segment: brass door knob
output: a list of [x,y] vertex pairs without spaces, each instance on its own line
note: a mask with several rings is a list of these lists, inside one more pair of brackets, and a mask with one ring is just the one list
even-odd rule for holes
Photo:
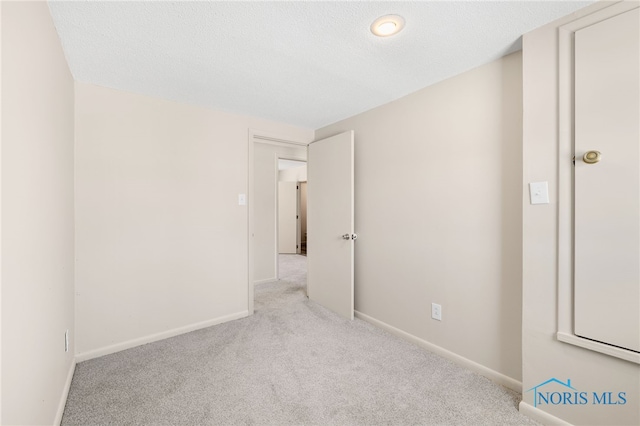
[[592,150],[585,153],[583,157],[583,161],[588,164],[593,164],[598,163],[601,159],[601,152]]

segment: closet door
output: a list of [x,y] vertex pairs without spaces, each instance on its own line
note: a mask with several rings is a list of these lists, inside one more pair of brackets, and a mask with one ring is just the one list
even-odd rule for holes
[[575,167],[574,184],[575,208],[574,333],[579,336],[640,352],[640,76],[639,9],[634,9],[582,29],[575,32]]

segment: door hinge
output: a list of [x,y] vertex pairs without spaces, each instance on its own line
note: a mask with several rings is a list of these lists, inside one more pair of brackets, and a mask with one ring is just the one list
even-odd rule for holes
[[573,156],[572,161],[573,166],[575,166],[575,156]]
[[300,216],[296,215],[296,219],[300,218],[298,217]]

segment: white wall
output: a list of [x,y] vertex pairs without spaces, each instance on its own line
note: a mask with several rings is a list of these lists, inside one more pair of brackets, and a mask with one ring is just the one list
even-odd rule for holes
[[[74,260],[73,162],[74,116],[73,82],[46,2],[1,2],[2,70],[1,196],[2,294],[1,314],[2,326],[2,424],[53,424],[62,412],[66,391],[74,367],[74,310],[73,306]],[[68,329],[71,334],[69,353],[64,351],[64,332]]]
[[278,180],[281,181],[298,182],[302,182],[307,180],[307,166],[305,165],[303,166],[297,167],[281,170],[279,171],[278,176]]
[[[279,176],[277,165],[277,158],[297,159],[306,160],[306,147],[293,145],[289,146],[275,145],[255,142],[253,151],[254,173],[254,252],[253,260],[254,270],[253,280],[255,284],[277,279],[276,219],[276,189]],[[313,139],[313,132],[309,132],[301,139],[292,141],[309,142]]]
[[80,359],[85,359],[196,328],[247,315],[248,305],[247,279],[248,275],[247,206],[238,206],[238,194],[248,191],[248,128],[258,129],[296,139],[310,139],[311,131],[240,115],[230,114],[76,82],[76,281],[77,349]]
[[[505,376],[507,383],[517,388],[521,377],[521,129],[521,56],[519,52],[419,91],[393,102],[316,131],[316,140],[351,129],[355,129],[355,224],[358,235],[355,254],[355,303],[357,311]],[[442,304],[442,323],[430,318],[431,302]]]
[[579,17],[606,6],[606,2],[601,2],[525,35],[523,39],[523,90],[524,94],[523,157],[523,189],[529,182],[548,181],[550,190],[550,205],[530,205],[526,190],[523,197],[523,381],[525,408],[534,407],[533,392],[527,390],[551,378],[568,379],[577,390],[588,392],[590,401],[592,392],[627,392],[627,404],[610,406],[586,405],[538,405],[537,408],[573,424],[630,425],[640,423],[640,365],[558,341],[555,336],[558,329],[558,162],[570,160],[558,157],[558,27]]

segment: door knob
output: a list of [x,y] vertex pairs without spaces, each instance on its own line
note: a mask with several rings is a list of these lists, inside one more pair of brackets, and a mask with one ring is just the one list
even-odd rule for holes
[[584,155],[583,157],[583,161],[588,164],[593,164],[598,163],[601,159],[601,153],[598,151],[593,150],[591,151],[587,151]]

